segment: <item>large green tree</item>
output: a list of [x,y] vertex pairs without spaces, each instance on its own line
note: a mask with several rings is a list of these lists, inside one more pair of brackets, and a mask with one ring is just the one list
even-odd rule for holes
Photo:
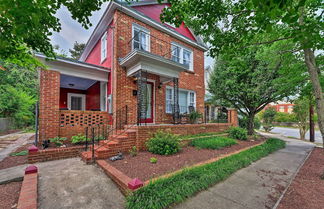
[[8,63],[15,63],[21,65],[27,65],[31,63],[35,64],[39,64],[33,57],[32,50],[44,53],[48,56],[55,57],[53,47],[50,42],[50,37],[53,32],[59,32],[61,28],[60,20],[55,15],[59,8],[63,6],[67,7],[71,14],[71,17],[79,22],[86,30],[91,24],[89,18],[92,12],[100,9],[103,2],[110,1],[108,0],[56,0],[1,0],[0,7],[0,59]]
[[[307,67],[308,73],[313,87],[317,110],[319,127],[322,134],[324,144],[324,104],[323,91],[319,79],[320,74],[323,74],[323,69],[320,69],[316,59],[315,51],[320,52],[324,49],[324,4],[322,0],[251,0],[208,0],[204,1],[198,0],[167,0],[173,6],[166,8],[161,16],[163,21],[170,22],[179,25],[183,21],[194,30],[197,35],[201,35],[211,46],[210,52],[212,56],[221,53],[223,54],[229,51],[237,51],[252,45],[258,45],[269,44],[286,40],[292,40],[295,44],[293,48],[287,50],[287,53],[294,53],[298,52],[303,55],[303,59]],[[254,38],[255,34],[263,34],[265,33],[274,35],[256,42]]]
[[285,47],[281,44],[274,44],[274,46],[268,47],[263,46],[246,48],[233,54],[226,54],[219,56],[216,62],[215,68],[211,76],[208,86],[209,91],[214,95],[215,99],[224,100],[239,110],[241,114],[245,115],[248,119],[248,132],[250,135],[254,133],[254,117],[259,112],[268,104],[282,99],[296,93],[298,89],[303,83],[305,78],[302,73],[305,67],[303,63],[298,60],[298,56],[291,54],[282,54],[278,53]]

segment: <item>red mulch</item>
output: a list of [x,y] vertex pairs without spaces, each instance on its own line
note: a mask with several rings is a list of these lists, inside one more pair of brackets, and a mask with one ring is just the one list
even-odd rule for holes
[[324,209],[324,181],[320,177],[324,172],[324,150],[321,148],[315,148],[308,159],[300,170],[296,177],[293,181],[280,203],[277,209]]
[[6,209],[17,208],[17,205],[21,188],[22,184],[22,182],[11,182],[11,183],[0,185],[0,208]]
[[[133,157],[128,154],[125,155],[123,160],[113,161],[107,160],[107,162],[118,169],[131,178],[138,178],[144,181],[148,180],[155,177],[178,170],[182,168],[196,164],[216,157],[221,155],[226,154],[248,147],[262,142],[264,139],[254,141],[238,141],[238,144],[225,148],[217,150],[205,149],[199,149],[189,146],[183,147],[181,151],[175,155],[165,156],[150,153],[146,151],[142,152],[139,152],[137,156]],[[156,164],[150,163],[150,158],[154,156],[158,160]]]
[[[3,159],[0,163],[0,170],[3,169],[12,167],[20,165],[27,164],[27,161],[28,155],[24,155],[26,156],[9,156]],[[28,147],[32,145],[29,144],[25,144],[27,145],[23,145],[15,150],[14,152],[19,152],[25,150],[27,150]]]

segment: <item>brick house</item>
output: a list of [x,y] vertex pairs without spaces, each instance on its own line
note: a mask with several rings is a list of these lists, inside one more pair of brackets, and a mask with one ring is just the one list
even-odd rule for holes
[[115,1],[111,1],[98,24],[91,35],[81,56],[78,61],[64,58],[59,58],[55,60],[47,60],[43,55],[36,55],[40,60],[48,66],[48,70],[40,70],[40,137],[40,141],[53,137],[60,136],[70,137],[79,133],[84,133],[85,127],[96,125],[109,125],[111,129],[132,129],[135,134],[128,131],[128,138],[132,138],[125,148],[135,144],[142,148],[144,139],[148,137],[150,131],[160,129],[167,129],[179,134],[185,134],[223,130],[232,125],[237,125],[237,115],[235,109],[229,112],[228,123],[220,124],[205,124],[203,117],[195,124],[188,125],[188,113],[192,111],[204,113],[205,86],[204,81],[204,53],[207,49],[206,45],[183,24],[177,28],[170,24],[162,23],[159,18],[161,11],[170,4],[159,4],[154,1],[145,1],[128,4]]

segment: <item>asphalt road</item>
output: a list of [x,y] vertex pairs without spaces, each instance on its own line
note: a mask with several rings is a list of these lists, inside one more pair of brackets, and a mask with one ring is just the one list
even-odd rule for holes
[[[291,137],[300,138],[299,129],[297,128],[292,128],[280,127],[276,127],[270,132],[274,133],[278,133],[284,135],[282,136]],[[322,143],[322,139],[320,131],[315,131],[315,142],[318,143]],[[308,140],[309,140],[309,130],[306,134],[305,139]]]

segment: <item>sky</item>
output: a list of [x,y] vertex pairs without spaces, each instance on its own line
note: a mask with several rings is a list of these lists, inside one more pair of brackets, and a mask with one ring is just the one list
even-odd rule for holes
[[[77,21],[72,19],[70,14],[66,7],[59,9],[56,15],[60,20],[62,30],[58,33],[54,33],[51,37],[51,43],[54,45],[59,45],[60,49],[64,51],[67,54],[69,54],[69,49],[73,47],[74,42],[76,41],[80,43],[86,43],[92,32],[99,21],[107,6],[109,2],[105,2],[102,6],[100,10],[94,12],[90,18],[92,25],[88,30],[84,29]],[[213,61],[212,57],[205,56],[205,66],[212,65]]]

